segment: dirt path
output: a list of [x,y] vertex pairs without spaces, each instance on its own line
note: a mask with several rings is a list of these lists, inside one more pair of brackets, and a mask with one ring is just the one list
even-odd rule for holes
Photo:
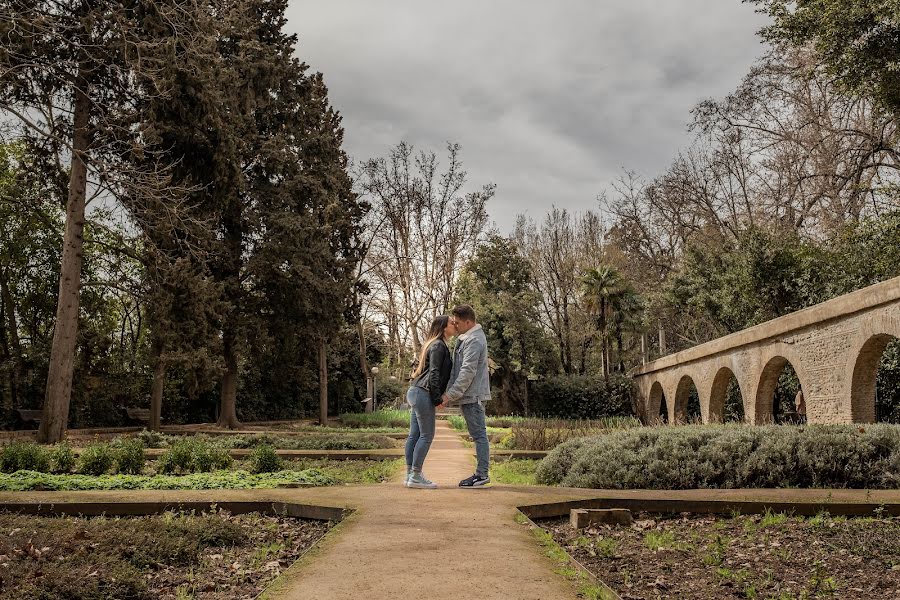
[[439,421],[435,440],[425,465],[424,474],[442,487],[437,490],[417,490],[404,488],[399,481],[368,488],[370,493],[357,496],[358,511],[342,531],[308,565],[304,565],[279,597],[285,599],[330,599],[457,598],[543,600],[572,599],[577,595],[563,578],[553,572],[551,563],[540,552],[527,530],[514,522],[515,508],[502,493],[492,489],[460,490],[456,488],[458,481],[474,472],[472,454],[444,421]]

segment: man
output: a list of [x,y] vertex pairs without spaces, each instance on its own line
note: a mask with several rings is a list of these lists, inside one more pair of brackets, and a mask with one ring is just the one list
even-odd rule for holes
[[465,488],[481,487],[489,483],[489,444],[486,429],[484,403],[490,400],[490,388],[486,337],[482,328],[476,321],[476,313],[470,305],[461,305],[453,309],[452,318],[459,334],[455,351],[449,386],[442,399],[444,405],[459,403],[469,433],[475,445],[477,457],[476,472],[470,477],[461,481],[458,487]]

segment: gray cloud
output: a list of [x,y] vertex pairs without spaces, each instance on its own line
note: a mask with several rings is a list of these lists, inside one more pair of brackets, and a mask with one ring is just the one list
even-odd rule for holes
[[625,167],[650,175],[658,173],[691,138],[686,129],[692,107],[703,98],[721,96],[734,89],[755,59],[764,51],[756,35],[764,20],[739,0],[563,0],[543,2],[461,0],[452,4],[406,0],[295,0],[288,9],[288,28],[300,35],[299,56],[313,68],[324,73],[332,102],[344,117],[346,149],[357,161],[381,154],[402,139],[421,147],[440,151],[447,140],[459,142],[473,188],[491,180],[499,186],[489,211],[503,230],[510,229],[516,213],[525,212],[538,218],[552,204],[579,210],[595,206],[595,199]]

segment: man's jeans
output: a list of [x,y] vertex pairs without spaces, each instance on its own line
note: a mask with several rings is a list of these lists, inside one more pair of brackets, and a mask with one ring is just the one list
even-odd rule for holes
[[466,422],[468,432],[475,445],[477,458],[476,474],[482,476],[488,476],[489,468],[489,443],[486,430],[485,415],[485,411],[482,403],[480,401],[473,403],[462,404],[460,408]]
[[405,451],[407,467],[420,472],[433,440],[435,431],[436,408],[433,404],[427,390],[413,386],[409,390],[407,394],[407,402],[410,407],[410,432],[406,442]]

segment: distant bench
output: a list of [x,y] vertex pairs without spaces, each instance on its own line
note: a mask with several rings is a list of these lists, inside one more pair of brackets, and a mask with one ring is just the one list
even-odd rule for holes
[[148,425],[150,421],[151,413],[150,409],[138,408],[133,408],[123,407],[123,413],[126,420],[129,424]]
[[20,422],[26,426],[32,426],[35,428],[39,427],[42,416],[42,410],[22,409],[16,409],[15,412],[17,415]]

